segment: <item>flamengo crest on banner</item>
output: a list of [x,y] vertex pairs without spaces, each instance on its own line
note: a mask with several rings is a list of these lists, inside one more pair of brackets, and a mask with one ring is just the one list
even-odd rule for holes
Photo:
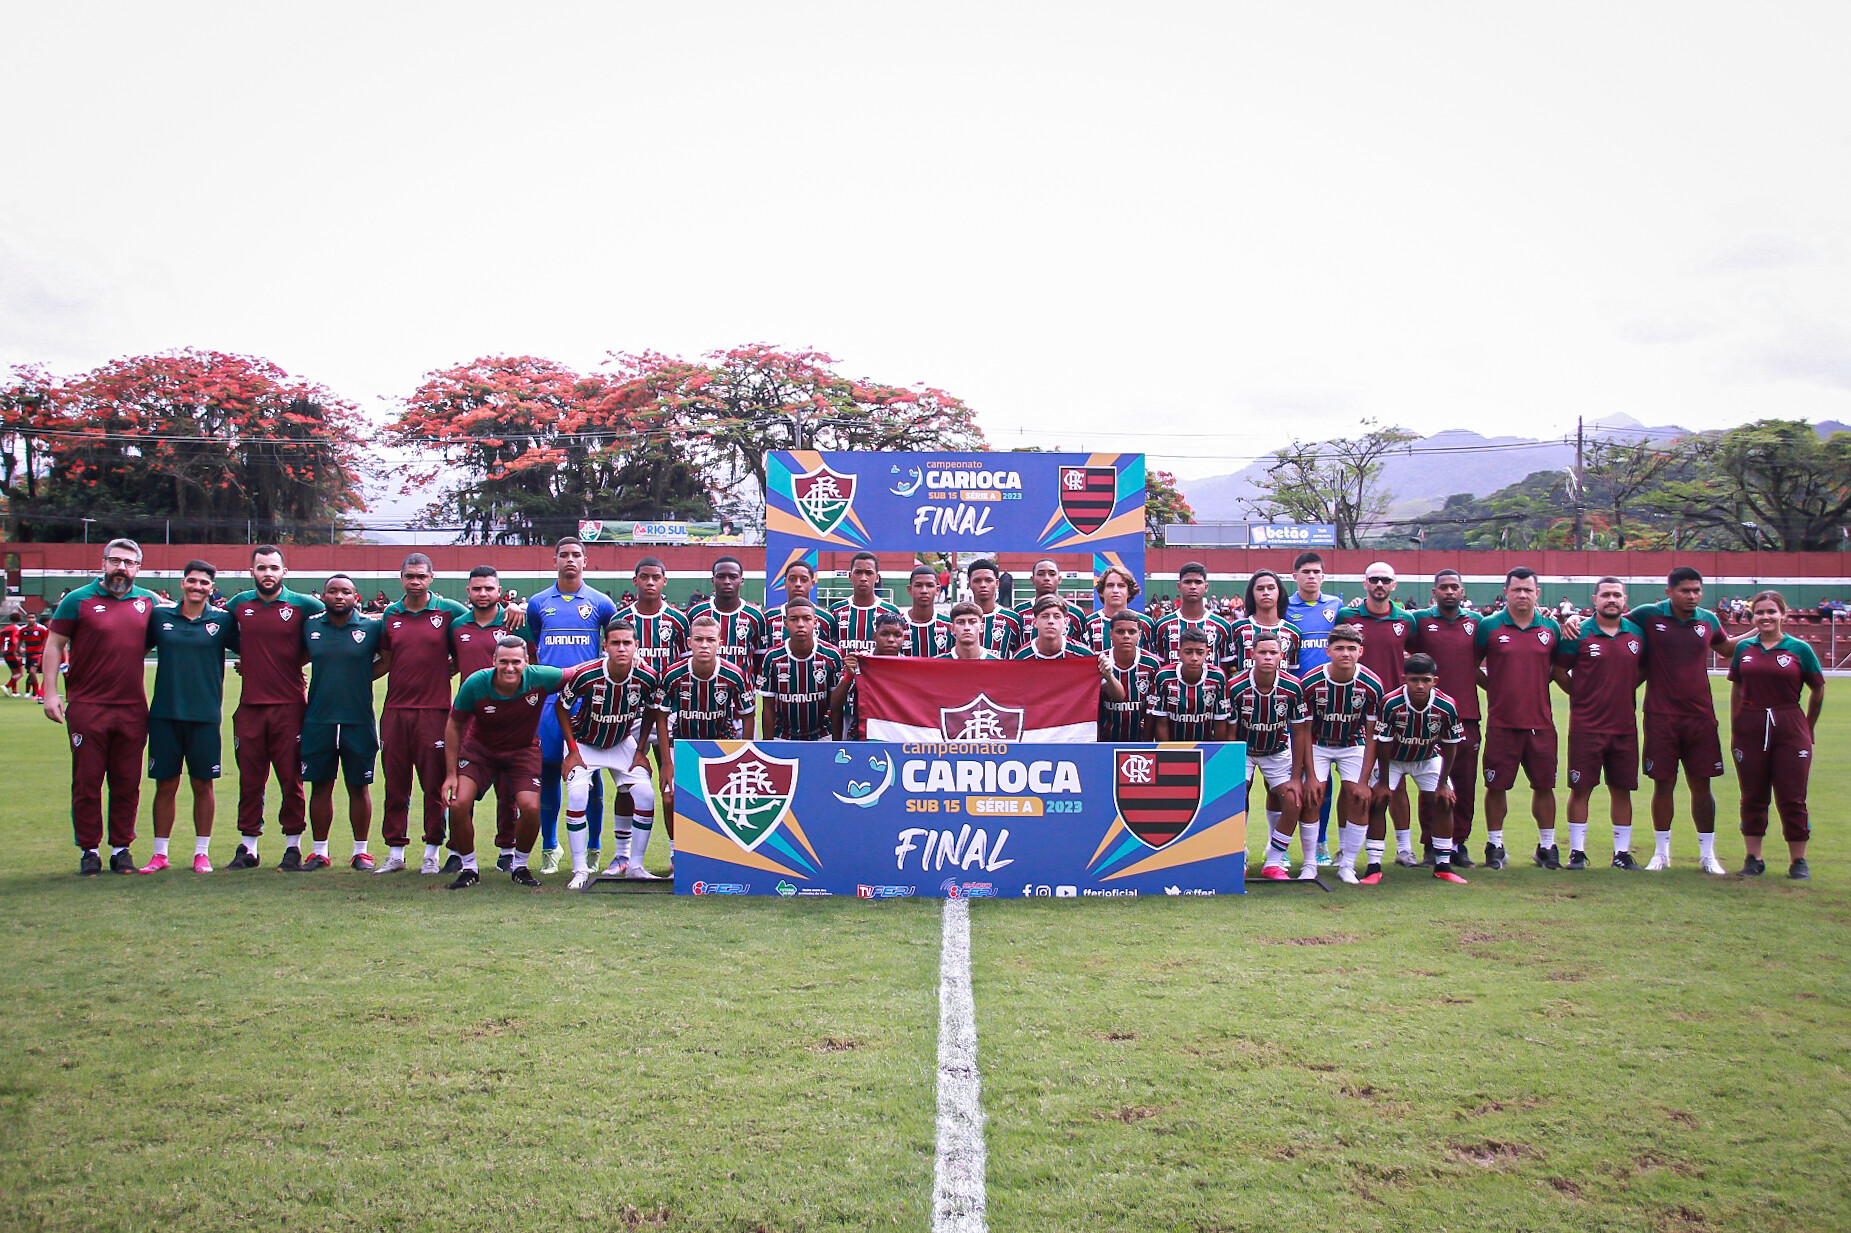
[[1116,806],[1128,830],[1147,846],[1158,850],[1183,835],[1197,815],[1201,803],[1203,768],[1201,749],[1159,749],[1153,750],[1122,749],[1115,751],[1114,797]]
[[805,522],[819,535],[831,535],[851,511],[856,483],[855,476],[834,472],[825,464],[810,472],[792,477],[793,502]]
[[799,761],[766,755],[749,743],[724,759],[700,759],[700,781],[714,820],[734,842],[749,852],[755,849],[774,832],[787,815],[796,791]]
[[1082,535],[1091,535],[1099,531],[1110,519],[1116,500],[1117,472],[1113,467],[1061,467],[1059,479],[1061,509],[1069,524]]

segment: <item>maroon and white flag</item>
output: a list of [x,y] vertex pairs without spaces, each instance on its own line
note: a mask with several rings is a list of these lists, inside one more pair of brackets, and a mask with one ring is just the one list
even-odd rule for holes
[[855,689],[858,712],[865,720],[868,739],[893,742],[1020,741],[1048,743],[1093,742],[1096,738],[1100,675],[1095,658],[1021,661],[970,661],[862,656]]

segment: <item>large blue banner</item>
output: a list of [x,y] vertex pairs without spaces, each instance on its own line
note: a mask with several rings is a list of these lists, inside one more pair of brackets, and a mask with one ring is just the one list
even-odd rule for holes
[[781,575],[791,561],[821,549],[886,551],[1091,553],[1095,572],[1117,563],[1142,578],[1145,540],[1145,466],[1142,454],[938,453],[781,451],[767,455],[766,530],[768,603],[782,603]]
[[675,888],[680,894],[895,897],[1122,897],[1243,893],[1245,872],[1245,748],[1239,743],[1118,744],[723,742],[679,740],[674,744]]

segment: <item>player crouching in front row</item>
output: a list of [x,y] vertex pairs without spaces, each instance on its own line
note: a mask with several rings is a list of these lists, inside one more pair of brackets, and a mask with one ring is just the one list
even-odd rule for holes
[[[566,678],[562,668],[528,665],[526,641],[505,634],[498,639],[494,667],[473,673],[459,689],[446,724],[445,745],[447,772],[441,795],[447,805],[451,849],[462,859],[462,870],[448,889],[464,889],[480,882],[475,850],[473,811],[476,800],[488,786],[513,797],[518,813],[511,877],[517,885],[532,887],[540,885],[528,865],[540,828],[541,760],[538,733],[548,694],[557,692]],[[565,745],[569,752],[575,745],[568,732]]]
[[1423,816],[1430,817],[1430,838],[1435,857],[1434,878],[1463,885],[1466,879],[1452,871],[1454,794],[1450,778],[1451,764],[1465,735],[1453,700],[1436,689],[1437,666],[1432,657],[1418,652],[1407,659],[1403,672],[1404,684],[1383,699],[1375,726],[1376,747],[1368,837],[1371,861],[1360,883],[1374,885],[1382,879],[1381,857],[1385,852],[1386,818],[1392,790],[1406,777],[1414,779]]

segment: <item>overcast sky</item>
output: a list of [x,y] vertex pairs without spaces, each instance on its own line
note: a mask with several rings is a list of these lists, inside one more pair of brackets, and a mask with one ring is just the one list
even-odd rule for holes
[[611,350],[705,351],[755,340],[823,349],[850,375],[943,387],[969,401],[993,444],[1142,451],[1187,477],[1227,472],[1289,438],[1348,434],[1360,420],[1538,436],[1570,430],[1577,413],[1713,428],[1760,417],[1851,418],[1851,5],[1841,4],[824,4],[43,4],[4,0],[8,101],[0,138],[0,365],[33,360],[70,374],[117,356],[187,346],[262,355],[375,409],[414,388],[424,372],[490,353],[530,353],[591,369]]

